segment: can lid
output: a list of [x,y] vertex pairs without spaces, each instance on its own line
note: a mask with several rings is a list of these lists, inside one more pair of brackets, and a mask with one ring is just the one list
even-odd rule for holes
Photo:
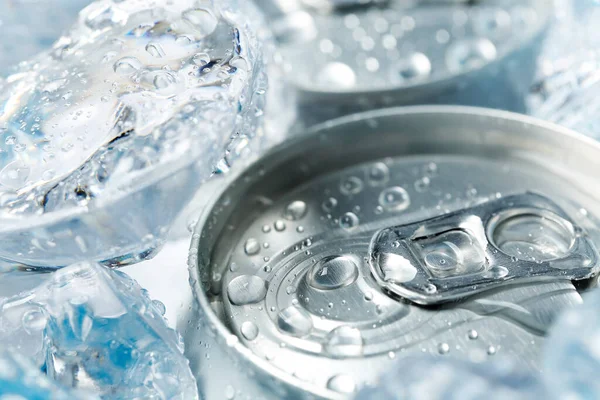
[[408,300],[425,305],[439,304],[463,298],[504,285],[556,278],[572,280],[586,279],[598,273],[600,267],[597,249],[583,230],[570,221],[568,215],[549,199],[540,195],[528,193],[505,197],[473,207],[424,221],[382,229],[375,234],[369,249],[371,270],[378,283],[388,290]]
[[[559,127],[511,113],[461,107],[435,106],[379,110],[328,122],[285,143],[233,178],[199,221],[193,245],[191,267],[195,293],[219,335],[235,333],[240,342],[232,347],[236,357],[249,361],[246,365],[312,393],[348,391],[372,382],[395,360],[422,352],[484,361],[500,352],[516,358],[526,368],[537,370],[545,332],[560,309],[582,301],[570,279],[581,279],[596,273],[598,256],[595,244],[600,242],[600,187],[594,185],[600,166],[600,144]],[[459,249],[461,262],[454,271],[446,267]],[[437,285],[434,294],[425,292],[428,283]],[[400,252],[404,240],[408,253]],[[407,268],[387,268],[388,264]]]

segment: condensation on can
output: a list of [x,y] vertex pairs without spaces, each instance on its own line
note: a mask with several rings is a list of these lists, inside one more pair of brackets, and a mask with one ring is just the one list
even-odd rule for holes
[[[543,204],[541,214],[523,213],[524,219],[493,218],[499,233],[483,233],[493,245],[483,251],[502,251],[511,261],[563,267],[590,267],[585,282],[598,271],[596,243],[600,243],[600,188],[595,183],[600,165],[600,144],[558,126],[508,112],[452,106],[419,106],[368,112],[327,122],[285,143],[237,174],[232,174],[210,202],[195,228],[189,262],[195,305],[179,327],[184,334],[186,350],[203,396],[212,399],[228,398],[225,389],[237,399],[273,399],[346,398],[362,386],[375,383],[377,376],[397,361],[423,351],[439,357],[458,357],[484,363],[500,355],[516,358],[525,369],[539,370],[539,357],[546,330],[559,310],[582,300],[569,277],[535,279],[465,295],[448,303],[419,306],[384,289],[372,274],[371,243],[388,228],[420,223],[431,225],[462,212],[466,215],[487,205]],[[467,239],[452,227],[417,241],[425,264],[436,278],[472,277],[459,268],[450,274],[447,263],[480,260],[490,282],[499,282],[516,268],[487,268],[483,255],[467,245],[468,254],[452,253]],[[410,282],[421,270],[414,272],[401,251],[403,243],[387,242],[388,255],[378,259],[395,282]],[[566,256],[579,251],[574,238],[582,236],[591,244],[590,261],[581,265]],[[424,294],[444,293],[444,287],[424,287]],[[547,236],[537,230],[540,226],[549,232]],[[557,217],[545,218],[551,212]]]
[[[259,4],[270,18],[272,27],[277,37],[288,80],[297,88],[301,120],[305,126],[355,112],[393,106],[423,104],[455,104],[487,107],[519,112],[525,112],[524,97],[533,81],[537,56],[545,33],[553,20],[553,4],[545,0],[496,0],[481,2],[455,1],[351,1],[352,7],[335,7],[335,1],[327,0],[296,1],[260,0]],[[316,9],[315,4],[330,5]]]

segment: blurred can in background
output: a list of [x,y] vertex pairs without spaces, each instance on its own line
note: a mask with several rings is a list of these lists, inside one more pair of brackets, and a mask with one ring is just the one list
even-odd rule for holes
[[562,308],[581,302],[579,290],[591,284],[600,267],[597,245],[600,241],[600,190],[594,185],[600,165],[600,145],[557,126],[502,111],[449,106],[422,106],[373,111],[330,121],[289,140],[241,172],[227,176],[228,182],[213,195],[196,226],[189,257],[192,289],[196,302],[178,326],[186,341],[186,351],[203,397],[210,399],[346,399],[360,387],[375,384],[377,377],[397,360],[423,353],[484,363],[498,355],[513,357],[525,370],[539,371],[544,334]]
[[256,0],[271,22],[286,69],[286,77],[298,90],[302,121],[307,125],[351,112],[395,105],[422,104],[451,104],[474,105],[521,112],[525,110],[524,99],[533,79],[535,63],[544,35],[553,18],[553,4],[545,0],[501,0],[479,1],[439,0]]

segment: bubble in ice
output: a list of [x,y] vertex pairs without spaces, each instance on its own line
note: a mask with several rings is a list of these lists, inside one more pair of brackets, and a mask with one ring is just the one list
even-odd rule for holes
[[[509,398],[522,400],[537,398],[548,398],[547,394],[536,376],[524,372],[511,360],[505,359],[492,363],[479,364],[459,360],[444,356],[423,355],[409,357],[397,362],[380,377],[374,386],[362,388],[354,400],[376,399],[381,400],[410,399],[415,400],[474,400],[482,398],[497,400]],[[423,388],[436,388],[431,390]]]
[[267,282],[258,276],[250,275],[241,275],[231,280],[227,287],[227,292],[229,300],[235,305],[243,305],[257,303],[265,298],[267,291]]
[[[0,302],[0,337],[4,344],[30,357],[38,368],[44,365],[48,376],[61,385],[105,397],[131,398],[138,397],[150,398],[165,397],[198,398],[196,383],[186,359],[182,354],[183,344],[179,335],[168,327],[162,315],[163,307],[149,299],[146,291],[124,273],[91,262],[81,262],[64,268],[49,276],[39,287]],[[74,379],[73,371],[77,371],[77,375],[86,379]],[[37,368],[30,368],[32,374]]]
[[[263,50],[274,47],[258,10],[249,2],[198,3],[192,0],[155,2],[98,0],[85,8],[73,26],[49,50],[26,62],[1,84],[0,99],[0,149],[4,155],[0,161],[0,218],[3,227],[0,253],[27,265],[58,267],[80,259],[113,260],[115,264],[137,261],[151,254],[161,243],[177,213],[187,202],[199,184],[216,171],[226,171],[235,159],[261,145],[256,136],[263,119],[267,70]],[[27,242],[54,236],[57,244],[51,251],[30,250]],[[64,6],[45,7],[32,6],[32,20],[38,9],[58,9]],[[45,228],[31,227],[32,222]],[[152,241],[141,240],[151,235]]]

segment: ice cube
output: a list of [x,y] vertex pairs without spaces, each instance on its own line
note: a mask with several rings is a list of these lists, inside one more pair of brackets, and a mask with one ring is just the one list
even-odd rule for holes
[[82,259],[105,260],[113,264],[126,264],[146,257],[161,244],[173,219],[204,180],[213,173],[226,171],[233,160],[257,144],[266,99],[267,75],[262,48],[271,45],[260,13],[249,1],[141,0],[122,1],[100,0],[83,9],[75,26],[48,51],[23,65],[0,86],[0,259],[41,267],[64,266]]
[[195,380],[190,370],[187,359],[182,355],[183,345],[180,336],[167,326],[163,316],[164,306],[149,299],[145,290],[125,274],[91,262],[81,262],[61,269],[49,276],[48,280],[34,290],[6,300],[0,309],[3,328],[6,320],[11,321],[11,331],[2,333],[2,342],[15,344],[15,336],[29,335],[17,350],[28,352],[43,364],[49,376],[63,385],[81,390],[93,391],[106,398],[169,398],[194,399],[198,397]]
[[59,400],[88,399],[93,400],[97,398],[94,394],[86,392],[84,393],[64,388],[44,375],[39,369],[24,356],[14,351],[5,350],[0,353],[0,398],[10,400],[24,399],[47,400]]
[[600,59],[600,36],[595,32],[600,21],[600,8],[597,2],[586,0],[572,2],[557,0],[558,20],[547,36],[540,58],[536,82],[531,89],[528,99],[529,112],[534,116],[557,123],[598,139],[600,135]]
[[409,358],[403,361],[381,377],[377,385],[373,387],[366,387],[357,394],[354,400],[451,400],[502,399],[532,399],[545,398],[543,390],[536,377],[519,372],[509,360],[503,359],[493,363],[480,364],[448,358],[436,358],[427,356]]
[[91,0],[0,0],[0,76],[8,74],[18,62],[26,60],[41,51],[50,47],[55,40],[59,38],[60,34],[65,30],[76,20],[78,12],[88,4]]
[[600,382],[597,378],[600,370],[600,289],[594,289],[583,296],[583,304],[573,307],[562,314],[553,328],[546,342],[543,378],[550,393],[554,394],[556,399],[593,399],[600,398]]

